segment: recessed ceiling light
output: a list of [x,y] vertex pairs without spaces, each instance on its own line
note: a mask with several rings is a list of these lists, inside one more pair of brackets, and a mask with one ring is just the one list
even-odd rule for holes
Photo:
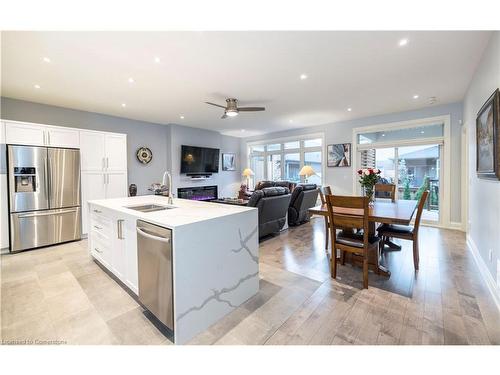
[[40,85],[36,84],[34,86],[35,89],[39,89],[42,87]]
[[122,103],[121,105],[124,109],[126,107],[126,103]]
[[304,80],[308,78],[309,77],[305,74],[301,74],[300,77],[301,80]]
[[241,129],[241,132],[245,132],[246,130],[245,129]]
[[180,119],[184,119],[185,118],[184,115],[180,115]]
[[130,78],[128,78],[128,82],[130,83],[134,83],[135,81],[132,77]]
[[347,108],[347,111],[351,112],[352,110],[352,108]]
[[406,39],[401,39],[399,42],[399,46],[406,46],[408,44],[409,40],[405,38]]
[[155,63],[160,63],[161,61],[159,57],[155,57],[154,60]]
[[413,94],[413,99],[418,99],[419,97],[419,95],[415,94],[414,96]]
[[50,63],[51,61],[51,59],[47,57],[43,57],[42,60],[47,63]]
[[383,132],[382,137],[385,137],[385,133],[384,134]]

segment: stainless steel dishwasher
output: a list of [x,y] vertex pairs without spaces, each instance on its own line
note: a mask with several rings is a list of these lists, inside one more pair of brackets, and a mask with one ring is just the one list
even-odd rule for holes
[[139,300],[152,314],[166,326],[173,331],[173,291],[172,268],[172,233],[170,229],[158,226],[141,220],[137,220],[138,269],[139,287]]

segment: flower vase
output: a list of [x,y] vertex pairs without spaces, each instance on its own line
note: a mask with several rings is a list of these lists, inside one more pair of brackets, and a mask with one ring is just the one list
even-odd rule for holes
[[374,190],[374,186],[365,186],[364,189],[364,194],[369,200],[369,205],[372,206],[374,205],[374,197],[375,199]]

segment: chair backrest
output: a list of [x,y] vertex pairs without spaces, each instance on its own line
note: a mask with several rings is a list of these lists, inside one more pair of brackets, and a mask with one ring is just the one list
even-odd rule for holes
[[396,185],[394,184],[382,184],[378,183],[376,184],[375,185],[375,196],[381,198],[388,198],[392,200],[393,203],[395,200]]
[[330,186],[328,184],[327,186],[323,186],[319,188],[320,199],[321,199],[322,204],[324,204],[326,203],[325,196],[330,195],[332,195],[332,191]]
[[418,204],[416,217],[414,227],[414,233],[418,233],[418,231],[425,203],[428,197],[429,191],[427,190],[422,193],[422,195]]
[[369,201],[368,197],[341,196],[331,195],[326,195],[325,198],[330,220],[333,240],[336,241],[336,229],[353,229],[363,228],[364,232],[364,243],[366,247],[368,245],[369,227]]

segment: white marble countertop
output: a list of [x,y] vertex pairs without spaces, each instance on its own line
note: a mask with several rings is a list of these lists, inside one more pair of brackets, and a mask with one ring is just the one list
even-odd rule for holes
[[98,200],[92,200],[87,203],[97,205],[109,209],[121,212],[130,216],[172,229],[176,227],[213,219],[252,210],[257,208],[232,205],[197,201],[175,198],[173,200],[173,209],[164,210],[152,212],[142,212],[125,207],[128,206],[154,204],[168,206],[168,197],[152,195]]

